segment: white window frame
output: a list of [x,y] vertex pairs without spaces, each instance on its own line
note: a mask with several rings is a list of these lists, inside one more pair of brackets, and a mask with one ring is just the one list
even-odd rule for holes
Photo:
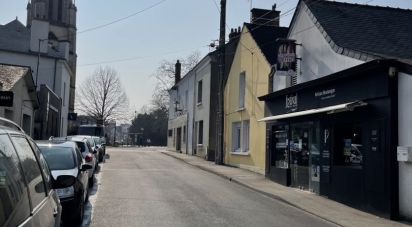
[[230,152],[237,154],[244,154],[249,152],[250,131],[250,122],[249,120],[245,120],[243,121],[233,122],[232,125],[232,151]]

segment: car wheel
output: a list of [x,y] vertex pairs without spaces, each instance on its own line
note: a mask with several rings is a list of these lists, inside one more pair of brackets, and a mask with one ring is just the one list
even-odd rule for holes
[[90,188],[94,186],[94,176],[92,175],[93,176],[89,178],[89,186],[88,184],[89,188]]
[[81,225],[83,221],[84,211],[84,196],[82,195],[80,203],[77,211],[75,217],[74,221],[76,225]]

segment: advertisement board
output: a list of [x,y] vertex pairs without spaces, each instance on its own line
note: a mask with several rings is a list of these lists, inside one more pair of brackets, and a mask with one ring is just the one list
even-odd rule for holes
[[296,65],[296,44],[295,40],[282,39],[278,39],[277,41],[277,45],[278,51],[276,65],[276,75],[279,76],[291,76],[295,75]]

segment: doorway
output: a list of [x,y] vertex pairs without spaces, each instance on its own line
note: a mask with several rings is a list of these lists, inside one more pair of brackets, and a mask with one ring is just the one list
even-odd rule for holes
[[320,150],[319,147],[320,143],[319,136],[319,128],[318,124],[311,122],[301,123],[291,124],[290,129],[290,158],[291,180],[291,186],[305,190],[309,190],[313,192],[319,193],[320,168],[319,163]]
[[182,128],[180,127],[178,128],[177,128],[176,143],[176,151],[182,152],[181,151],[181,146],[182,132]]

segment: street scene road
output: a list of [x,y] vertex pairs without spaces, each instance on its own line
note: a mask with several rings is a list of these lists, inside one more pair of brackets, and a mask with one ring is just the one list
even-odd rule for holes
[[215,175],[196,168],[161,153],[161,149],[153,148],[115,148],[108,150],[110,157],[101,168],[97,195],[93,198],[91,226],[332,226],[332,224],[309,214],[231,182]]

